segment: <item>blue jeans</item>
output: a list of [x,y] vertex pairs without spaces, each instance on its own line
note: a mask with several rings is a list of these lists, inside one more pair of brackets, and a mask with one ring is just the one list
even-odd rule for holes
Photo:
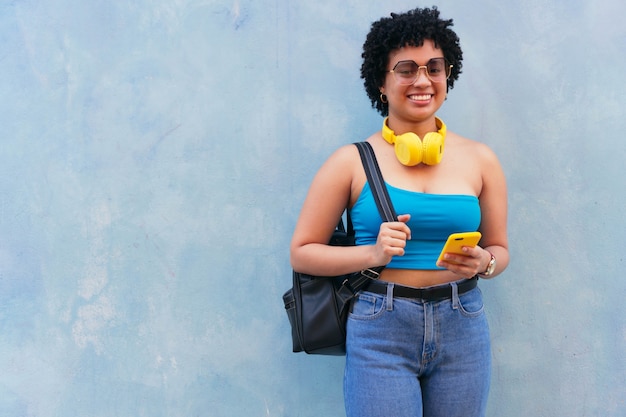
[[482,295],[478,287],[458,296],[457,283],[452,283],[453,298],[437,301],[428,301],[393,297],[390,291],[385,295],[362,291],[353,303],[347,326],[347,351],[344,381],[344,393],[347,417],[484,417],[489,388],[491,368],[491,351],[488,324],[485,316]]

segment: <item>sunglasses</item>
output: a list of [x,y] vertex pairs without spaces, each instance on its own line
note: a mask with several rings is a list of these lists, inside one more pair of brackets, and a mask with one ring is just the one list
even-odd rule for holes
[[424,68],[426,75],[430,81],[437,83],[443,82],[449,78],[453,65],[447,63],[445,58],[433,58],[425,65],[421,66],[411,60],[399,61],[389,72],[393,74],[397,82],[404,85],[413,84],[418,78],[420,69]]

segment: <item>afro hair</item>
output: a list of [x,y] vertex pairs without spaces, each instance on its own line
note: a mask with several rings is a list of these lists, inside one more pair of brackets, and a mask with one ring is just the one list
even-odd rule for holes
[[426,39],[433,41],[436,47],[441,49],[447,62],[452,65],[451,75],[447,81],[447,88],[452,89],[461,72],[462,66],[462,52],[459,38],[451,28],[454,20],[445,20],[440,18],[438,9],[434,6],[430,8],[417,8],[401,14],[392,13],[390,17],[382,18],[372,24],[363,46],[361,73],[363,79],[366,92],[371,101],[374,108],[383,116],[388,116],[388,105],[380,100],[380,88],[383,84],[386,75],[389,56],[391,52],[406,46],[421,47]]

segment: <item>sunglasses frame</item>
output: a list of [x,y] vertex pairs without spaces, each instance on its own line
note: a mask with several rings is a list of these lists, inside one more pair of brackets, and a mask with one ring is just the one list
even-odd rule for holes
[[[427,77],[431,82],[438,83],[446,81],[450,76],[453,65],[449,64],[444,57],[437,57],[429,60],[426,65],[419,66],[415,61],[411,60],[407,60],[399,61],[392,69],[386,72],[393,73],[395,80],[400,84],[405,85],[409,85],[414,83],[419,77],[420,69],[424,68]],[[433,79],[429,72],[428,66],[434,61],[440,61],[441,59],[444,63],[445,78],[439,79]],[[401,76],[396,70],[399,64],[411,63],[417,67],[415,75],[410,81],[411,82],[407,81],[407,78]]]

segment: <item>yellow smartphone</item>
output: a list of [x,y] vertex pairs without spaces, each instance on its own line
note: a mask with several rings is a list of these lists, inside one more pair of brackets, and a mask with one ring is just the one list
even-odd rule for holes
[[444,253],[448,253],[463,254],[462,247],[464,246],[473,247],[477,245],[481,237],[481,233],[477,231],[472,232],[453,233],[449,236],[438,258],[437,263],[443,260]]

